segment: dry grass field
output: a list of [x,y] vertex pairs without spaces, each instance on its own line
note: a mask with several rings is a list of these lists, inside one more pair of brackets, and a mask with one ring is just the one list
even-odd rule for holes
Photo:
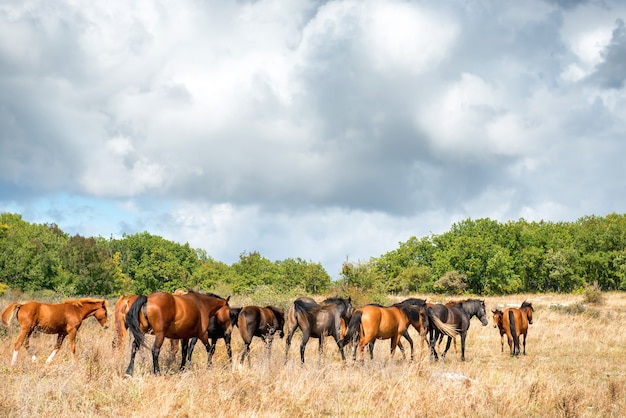
[[[252,366],[229,367],[222,340],[218,343],[213,369],[207,369],[204,347],[197,346],[190,369],[182,373],[177,371],[178,357],[167,367],[167,349],[161,353],[162,375],[151,375],[151,358],[147,349],[138,354],[135,376],[123,377],[129,358],[129,345],[120,353],[111,349],[112,327],[103,331],[92,317],[79,330],[76,361],[70,357],[67,341],[50,365],[44,365],[55,341],[55,336],[42,335],[30,341],[39,359],[33,363],[22,348],[16,367],[10,367],[13,340],[17,335],[16,320],[0,336],[0,416],[89,417],[93,416],[180,417],[196,416],[295,417],[339,416],[510,417],[620,417],[626,415],[626,293],[605,294],[605,303],[599,306],[582,304],[583,297],[578,295],[521,295],[485,299],[488,309],[505,306],[519,306],[525,298],[535,306],[534,324],[530,326],[527,347],[528,355],[511,358],[505,342],[505,353],[501,353],[499,335],[492,322],[485,328],[474,318],[468,333],[465,363],[451,349],[445,361],[431,362],[426,347],[417,344],[415,362],[403,361],[399,352],[390,361],[388,341],[378,341],[374,360],[355,365],[350,361],[342,365],[335,344],[327,339],[322,362],[318,364],[316,339],[308,344],[306,365],[299,364],[299,332],[294,338],[288,363],[283,365],[285,342],[276,338],[270,360],[265,357],[261,340],[254,338],[252,345]],[[241,354],[241,340],[236,329],[233,336],[233,348],[236,358]],[[242,301],[232,300],[231,305],[240,307]],[[0,309],[11,301],[1,300]],[[428,296],[429,301],[444,300]]]

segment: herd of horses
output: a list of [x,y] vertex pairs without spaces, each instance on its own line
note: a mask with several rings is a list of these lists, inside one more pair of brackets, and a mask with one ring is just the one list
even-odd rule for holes
[[[274,336],[284,337],[286,323],[287,333],[284,360],[288,361],[290,346],[295,331],[301,329],[300,360],[304,364],[306,345],[311,338],[319,339],[318,352],[321,360],[325,337],[333,337],[342,359],[346,360],[344,347],[353,346],[352,359],[362,361],[366,345],[372,360],[375,341],[379,339],[390,339],[390,356],[394,356],[397,347],[406,358],[402,337],[409,343],[411,360],[413,359],[413,342],[408,330],[412,326],[429,346],[432,359],[444,358],[453,340],[456,348],[456,335],[461,337],[461,361],[465,360],[466,339],[471,319],[476,316],[485,327],[488,323],[484,299],[468,299],[445,304],[427,303],[425,299],[410,298],[390,306],[371,304],[354,309],[350,298],[332,297],[320,302],[308,297],[297,298],[290,307],[285,318],[284,309],[273,306],[246,306],[237,308],[229,306],[229,299],[215,294],[185,290],[172,293],[156,292],[149,295],[134,295],[119,298],[115,306],[113,347],[121,350],[128,335],[132,336],[130,359],[125,375],[133,375],[136,354],[143,346],[151,350],[154,374],[159,374],[159,354],[166,338],[170,340],[170,350],[177,351],[179,344],[182,350],[181,371],[191,359],[194,347],[199,339],[204,345],[207,353],[207,364],[210,368],[218,339],[224,339],[229,360],[232,362],[231,335],[234,327],[238,327],[244,346],[239,363],[243,364],[246,358],[250,364],[250,345],[254,336],[262,338],[269,357]],[[107,303],[106,299],[84,298],[53,304],[33,302],[11,304],[2,311],[1,320],[6,327],[15,315],[20,326],[20,332],[13,346],[12,366],[16,363],[19,350],[23,344],[32,360],[36,359],[29,346],[29,338],[34,331],[58,335],[56,345],[45,363],[50,363],[60,348],[65,337],[69,335],[71,352],[74,357],[76,334],[84,319],[94,316],[103,328],[107,328]],[[520,355],[520,336],[524,336],[522,353],[526,355],[526,336],[534,310],[531,303],[524,301],[519,309],[492,310],[494,325],[500,331],[502,351],[506,334],[511,355]],[[147,346],[145,334],[155,335],[151,348]],[[438,355],[438,345],[448,336],[445,349]]]

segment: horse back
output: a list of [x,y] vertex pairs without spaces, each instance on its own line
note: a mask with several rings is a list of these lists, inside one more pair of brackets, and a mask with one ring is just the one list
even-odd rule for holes
[[[527,334],[528,322],[526,317],[519,309],[515,308],[508,308],[504,310],[502,321],[503,328],[509,335],[513,329],[511,328],[515,329],[517,335]],[[513,321],[514,321],[513,328],[511,325],[510,313],[512,313]]]

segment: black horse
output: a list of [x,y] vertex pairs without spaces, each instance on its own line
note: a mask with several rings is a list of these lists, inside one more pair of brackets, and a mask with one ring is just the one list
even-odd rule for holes
[[[436,361],[438,358],[435,348],[435,344],[442,333],[449,336],[442,358],[444,358],[447,352],[450,347],[451,341],[457,334],[461,334],[461,360],[465,362],[465,343],[468,329],[470,325],[470,320],[474,315],[480,320],[483,326],[487,326],[488,322],[484,300],[472,299],[467,299],[448,306],[441,304],[432,304],[427,309],[427,314],[429,318],[429,327],[431,355]],[[453,327],[452,333],[448,328]]]
[[280,338],[284,338],[284,310],[273,306],[260,307],[258,306],[247,306],[242,308],[238,316],[238,325],[240,333],[244,343],[244,347],[241,357],[240,364],[243,364],[246,356],[248,356],[248,363],[250,366],[250,358],[249,354],[251,342],[254,336],[261,337],[265,345],[268,359],[271,353],[271,347],[274,335],[277,331]]
[[314,300],[310,298],[300,298],[296,300],[290,308],[288,314],[288,335],[286,340],[285,363],[288,359],[288,354],[294,332],[299,328],[302,330],[302,342],[300,348],[300,352],[301,362],[304,363],[304,358],[306,346],[310,337],[319,339],[318,355],[320,360],[323,349],[323,338],[327,335],[332,336],[337,344],[343,361],[345,361],[341,331],[342,329],[342,320],[345,327],[348,324],[354,310],[351,302],[351,298],[332,297],[325,300],[319,304]]
[[[219,339],[224,339],[225,344],[229,360],[232,364],[231,333],[226,331],[228,330],[227,322],[230,322],[232,327],[238,326],[238,315],[242,308],[230,308],[229,318],[222,318],[219,314],[210,318],[208,330],[208,336],[210,339],[210,345],[208,353],[208,365],[212,366],[212,357],[215,353],[217,341]],[[188,354],[188,361],[191,361],[194,348],[198,338],[192,338],[189,343]]]

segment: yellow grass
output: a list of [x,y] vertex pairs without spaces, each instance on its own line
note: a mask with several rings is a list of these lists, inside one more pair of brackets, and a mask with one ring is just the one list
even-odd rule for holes
[[[327,340],[321,365],[317,360],[317,340],[308,343],[306,365],[299,365],[299,332],[292,343],[289,361],[283,365],[285,342],[276,338],[270,360],[265,359],[262,340],[254,338],[252,345],[252,366],[240,368],[228,366],[223,341],[218,342],[213,369],[206,370],[206,355],[203,347],[197,345],[190,370],[180,373],[177,369],[179,358],[167,366],[167,345],[161,353],[162,376],[152,376],[150,353],[145,349],[138,355],[135,374],[131,379],[123,375],[129,359],[128,346],[122,354],[111,350],[112,328],[103,331],[92,318],[86,321],[78,333],[77,360],[72,360],[66,343],[50,365],[44,365],[56,338],[45,334],[30,340],[39,359],[33,364],[22,348],[16,367],[10,368],[12,345],[18,331],[14,321],[7,334],[0,338],[0,415],[64,417],[99,416],[175,417],[200,416],[292,417],[345,416],[390,417],[394,416],[547,417],[620,417],[626,415],[626,293],[610,293],[602,306],[585,306],[582,313],[570,307],[582,302],[582,296],[554,295],[523,295],[485,299],[489,309],[507,305],[518,306],[526,298],[535,306],[534,324],[530,326],[526,357],[511,358],[505,342],[505,353],[501,353],[499,335],[491,322],[486,328],[473,318],[467,339],[466,362],[461,362],[451,349],[445,362],[431,362],[426,347],[416,344],[416,360],[412,363],[403,360],[399,352],[389,361],[389,341],[377,342],[374,362],[367,359],[362,365],[342,364],[334,342]],[[233,338],[234,355],[238,357],[243,346],[236,329]]]

